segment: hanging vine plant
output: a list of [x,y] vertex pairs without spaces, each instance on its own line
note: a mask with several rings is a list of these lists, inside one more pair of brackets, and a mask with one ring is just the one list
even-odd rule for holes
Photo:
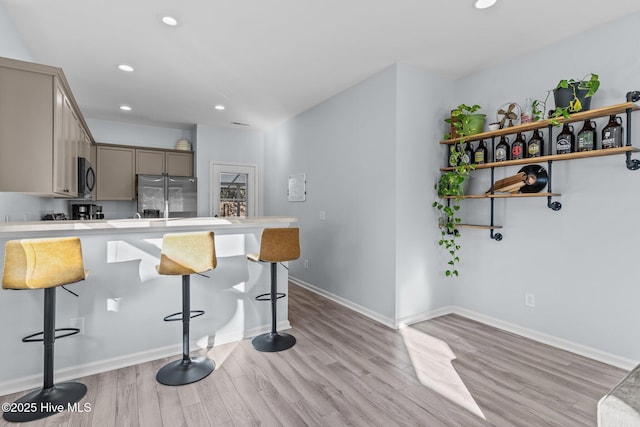
[[[451,118],[444,120],[451,125],[452,132],[460,139],[457,143],[449,146],[449,164],[453,165],[451,170],[443,172],[435,186],[438,198],[432,205],[438,212],[438,223],[441,233],[438,243],[448,254],[447,267],[444,274],[448,277],[458,276],[457,264],[460,260],[458,253],[461,247],[458,239],[459,233],[456,227],[462,222],[459,214],[461,197],[464,196],[464,186],[470,175],[470,171],[475,168],[470,159],[465,156],[462,145],[465,141],[465,137],[482,131],[482,129],[470,129],[466,125],[469,115],[480,109],[479,105],[468,106],[461,104],[451,112]],[[447,134],[444,139],[450,139],[452,134]]]

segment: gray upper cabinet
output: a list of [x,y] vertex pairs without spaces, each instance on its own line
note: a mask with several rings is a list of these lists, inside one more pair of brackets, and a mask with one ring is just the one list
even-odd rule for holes
[[147,174],[154,175],[167,174],[173,176],[193,176],[193,152],[184,152],[171,150],[149,149],[136,149],[136,174]]
[[84,143],[92,144],[91,135],[72,95],[63,73],[59,68],[52,67],[0,57],[0,191],[26,193],[47,196],[75,197],[77,193],[77,159],[79,148],[85,149]]
[[135,200],[135,149],[119,146],[99,145],[97,146],[96,153],[97,162],[96,167],[96,200]]

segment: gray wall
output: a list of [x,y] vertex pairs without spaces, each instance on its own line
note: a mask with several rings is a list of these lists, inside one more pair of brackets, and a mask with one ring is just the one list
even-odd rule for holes
[[96,141],[96,142],[128,145],[160,148],[165,149],[175,149],[176,143],[183,138],[193,143],[192,131],[188,130],[164,127],[141,125],[131,123],[117,122],[87,118],[86,121]]
[[[498,223],[504,225],[502,242],[491,241],[485,231],[465,231],[463,237],[461,279],[451,282],[456,305],[560,338],[636,360],[640,360],[636,327],[640,322],[640,288],[635,270],[640,254],[636,246],[640,232],[634,221],[640,213],[640,172],[627,171],[622,156],[553,163],[553,190],[561,193],[562,210],[554,212],[546,207],[546,199],[496,201]],[[523,102],[526,97],[541,97],[562,78],[580,78],[590,72],[599,73],[602,86],[592,101],[592,108],[624,102],[626,91],[640,90],[640,58],[636,52],[637,35],[635,29],[640,16],[636,14],[540,51],[474,74],[455,83],[455,102],[480,103],[490,115],[502,103],[510,101]],[[487,223],[489,210],[489,201],[466,201],[463,208],[468,219]],[[634,146],[640,145],[640,114],[634,113],[632,121]],[[476,190],[487,189],[489,172],[477,171]],[[524,307],[524,292],[535,293],[536,308]],[[516,173],[519,167],[498,171],[497,179]],[[598,120],[598,134],[603,126],[603,120]],[[575,123],[576,132],[583,126]]]
[[[257,166],[259,191],[263,195],[264,141],[264,133],[248,128],[222,128],[205,125],[197,125],[195,135],[197,150],[198,192],[198,216],[209,216],[211,194],[210,193],[210,163],[239,163]],[[261,201],[259,201],[256,215],[262,215],[263,210]]]
[[[302,252],[300,260],[290,263],[290,275],[379,314],[389,320],[393,320],[395,313],[395,220],[396,216],[395,175],[396,90],[397,68],[392,66],[303,113],[267,134],[265,146],[265,211],[266,215],[283,214],[299,217]],[[305,172],[307,181],[307,202],[287,202],[288,175]],[[320,211],[326,212],[326,220],[320,221]],[[310,268],[304,269],[303,260],[308,259]]]
[[442,117],[446,116],[451,107],[452,82],[429,75],[413,67],[398,64],[397,93],[397,122],[396,135],[395,184],[396,204],[395,208],[396,252],[396,321],[402,323],[417,315],[432,312],[437,309],[451,304],[452,287],[446,280],[442,280],[444,263],[441,251],[437,244],[440,235],[436,223],[436,211],[432,208],[433,196],[433,183],[437,180],[443,157],[439,152],[438,142],[442,136]]

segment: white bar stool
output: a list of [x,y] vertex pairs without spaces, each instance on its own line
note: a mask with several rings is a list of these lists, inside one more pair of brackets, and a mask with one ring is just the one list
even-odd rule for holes
[[[5,245],[5,260],[3,272],[2,285],[4,289],[26,290],[44,289],[44,331],[23,338],[22,342],[44,342],[44,355],[43,384],[42,389],[31,392],[14,402],[21,411],[5,411],[2,416],[9,422],[25,422],[40,419],[54,414],[81,400],[87,392],[87,387],[83,384],[75,382],[66,382],[54,384],[54,343],[56,339],[74,335],[81,331],[76,328],[55,328],[56,287],[81,281],[85,279],[88,273],[84,268],[80,238],[78,237],[8,240]],[[57,336],[56,332],[63,332]]]
[[189,329],[190,319],[205,314],[202,310],[191,311],[190,306],[190,274],[199,274],[217,267],[213,232],[196,232],[192,233],[169,233],[164,235],[163,239],[160,264],[157,268],[158,273],[162,275],[182,275],[182,312],[172,314],[165,317],[164,321],[182,321],[183,329],[183,352],[182,359],[169,363],[159,370],[156,376],[157,381],[164,385],[179,386],[199,381],[209,375],[215,369],[215,364],[211,359],[204,357],[191,358],[189,354]]
[[296,339],[292,335],[277,332],[276,328],[277,308],[277,300],[285,296],[287,294],[277,292],[277,263],[298,259],[300,255],[299,234],[299,228],[264,228],[261,237],[259,254],[248,254],[247,257],[250,261],[271,263],[271,286],[270,293],[258,295],[255,300],[271,301],[271,332],[256,336],[252,341],[252,345],[256,350],[266,352],[276,352],[285,350],[295,345]]

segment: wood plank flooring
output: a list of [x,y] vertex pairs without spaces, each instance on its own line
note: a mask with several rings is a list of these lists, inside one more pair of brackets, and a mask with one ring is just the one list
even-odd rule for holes
[[[249,340],[215,347],[208,355],[217,362],[216,370],[203,381],[180,387],[166,387],[155,382],[155,372],[174,357],[82,378],[89,390],[83,401],[91,404],[91,413],[61,413],[27,425],[32,426],[164,426],[168,427],[191,426],[392,426],[596,426],[596,401],[626,375],[625,371],[454,315],[444,316],[395,331],[290,283],[290,319],[298,345],[281,353],[261,353],[253,350]],[[25,393],[0,397],[0,402],[11,402]]]

